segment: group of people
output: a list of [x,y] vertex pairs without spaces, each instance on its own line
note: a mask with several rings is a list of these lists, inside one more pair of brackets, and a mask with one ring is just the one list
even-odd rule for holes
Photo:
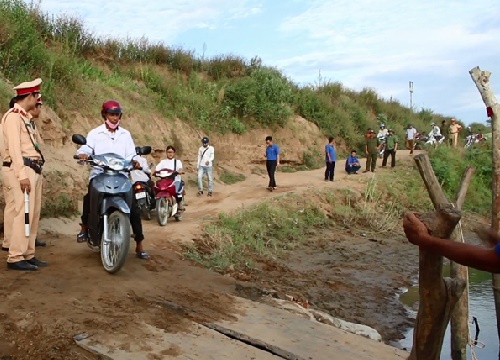
[[[24,82],[13,88],[16,94],[11,100],[9,109],[3,116],[0,123],[0,154],[2,161],[3,188],[5,201],[4,218],[4,238],[1,250],[8,252],[7,267],[14,270],[31,271],[47,266],[47,262],[35,258],[35,247],[47,245],[37,239],[41,207],[43,177],[42,172],[45,160],[41,151],[41,136],[34,120],[40,115],[42,104],[41,88],[42,80],[38,78],[30,82]],[[133,161],[134,169],[131,173],[131,181],[150,181],[151,171],[145,158],[137,155],[137,150],[130,132],[121,126],[122,112],[121,104],[113,99],[103,103],[101,108],[102,124],[89,132],[85,143],[76,152],[77,158],[83,161],[94,155],[113,153]],[[198,196],[204,193],[203,176],[208,176],[208,196],[213,196],[213,174],[214,148],[209,143],[208,137],[203,137],[201,146],[198,153]],[[149,255],[143,248],[144,237],[141,218],[137,206],[133,204],[130,214],[130,221],[136,244],[135,252],[139,259],[148,259]],[[184,172],[181,161],[175,159],[175,148],[170,144],[166,150],[166,159],[161,160],[156,169],[170,168],[176,171],[179,178]],[[86,242],[88,238],[88,222],[90,201],[88,193],[84,196],[80,231],[77,235],[77,242]],[[94,166],[89,173],[89,189],[94,178],[101,171]],[[29,202],[29,212],[24,208]]]

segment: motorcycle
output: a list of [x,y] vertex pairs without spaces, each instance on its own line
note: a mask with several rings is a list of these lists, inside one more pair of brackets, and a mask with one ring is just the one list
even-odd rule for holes
[[442,135],[435,136],[433,132],[430,132],[428,138],[428,139],[425,143],[425,145],[435,145],[433,146],[441,145],[444,141],[446,136]]
[[[177,171],[169,169],[160,169],[153,174],[159,178],[155,184],[156,214],[157,220],[160,226],[164,226],[168,223],[168,218],[173,217],[176,221],[180,221],[182,218],[182,212],[178,212],[178,206],[176,198],[177,196],[177,186],[178,182],[174,178],[178,175]],[[181,180],[179,192],[183,204],[184,185]]]
[[[134,167],[132,160],[127,160],[117,154],[107,153],[98,155],[92,155],[86,160],[78,159],[77,154],[73,157],[80,162],[85,162],[104,171],[94,177],[89,192],[90,202],[88,222],[89,235],[87,241],[89,247],[93,250],[100,253],[103,266],[108,273],[117,273],[123,266],[130,250],[130,211],[133,199],[132,185],[130,179],[122,172],[130,172]],[[72,142],[79,145],[86,145],[86,138],[80,134],[72,134]],[[142,156],[151,153],[151,146],[143,146],[139,151]]]
[[151,195],[151,191],[149,183],[138,181],[133,184],[133,189],[135,198],[140,212],[143,219],[147,220],[151,220],[152,215],[151,212],[156,208],[155,199]]
[[377,133],[377,139],[378,139],[380,143],[379,158],[382,158],[384,154],[386,146],[386,135],[382,135],[380,132],[378,135]]
[[464,148],[468,148],[472,146],[472,144],[476,144],[482,141],[483,140],[485,140],[482,134],[478,134],[472,133],[465,138],[465,143],[466,141]]

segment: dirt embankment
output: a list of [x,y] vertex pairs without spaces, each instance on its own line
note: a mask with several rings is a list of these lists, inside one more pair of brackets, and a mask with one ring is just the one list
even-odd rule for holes
[[[146,119],[138,118],[131,114],[125,114],[122,125],[130,131],[137,145],[150,145],[154,148],[152,155],[148,157],[151,162],[157,163],[164,155],[164,150],[168,144],[172,144],[177,148],[178,157],[182,159],[191,177],[195,175],[197,154],[201,137],[208,135],[216,148],[215,176],[226,170],[249,175],[252,163],[264,161],[264,140],[267,135],[272,134],[281,147],[284,160],[295,164],[302,163],[304,152],[320,151],[324,142],[324,138],[317,126],[300,117],[294,117],[287,128],[274,131],[267,129],[254,129],[243,135],[229,134],[205,134],[178,119],[166,119],[153,116]],[[96,118],[84,118],[77,114],[65,114],[66,118],[72,118],[71,125],[66,121],[62,121],[52,109],[44,106],[41,116],[37,121],[44,144],[42,150],[47,161],[44,170],[44,194],[43,199],[44,207],[43,216],[49,217],[53,214],[60,214],[75,207],[86,189],[88,172],[86,168],[76,164],[72,157],[77,147],[71,141],[71,134],[78,133],[86,135],[88,131],[102,123],[96,110]],[[3,193],[0,193],[0,228],[3,228],[3,212],[4,204]]]

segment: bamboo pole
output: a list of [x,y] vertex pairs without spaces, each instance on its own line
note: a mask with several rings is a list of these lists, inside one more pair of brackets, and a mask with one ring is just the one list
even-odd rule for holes
[[[498,121],[498,117],[500,113],[500,105],[498,104],[490,84],[489,79],[491,72],[487,71],[483,71],[477,66],[469,71],[470,75],[478,90],[488,110],[492,126],[492,162],[493,168],[492,191],[492,212],[491,217],[492,223],[492,227],[497,233],[500,229],[500,125]],[[492,284],[495,303],[497,323],[497,334],[500,341],[500,274],[492,274]],[[499,359],[500,357],[500,347],[499,349]]]

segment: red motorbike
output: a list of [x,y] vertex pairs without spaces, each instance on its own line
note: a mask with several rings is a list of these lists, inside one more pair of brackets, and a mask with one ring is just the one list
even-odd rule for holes
[[159,178],[155,183],[156,213],[157,220],[160,226],[164,226],[167,224],[169,217],[174,217],[176,221],[180,221],[182,218],[182,212],[179,212],[179,205],[176,199],[177,197],[181,199],[181,203],[183,203],[184,186],[182,181],[175,180],[175,177],[179,174],[175,171],[170,169],[162,169],[155,172],[154,175]]

